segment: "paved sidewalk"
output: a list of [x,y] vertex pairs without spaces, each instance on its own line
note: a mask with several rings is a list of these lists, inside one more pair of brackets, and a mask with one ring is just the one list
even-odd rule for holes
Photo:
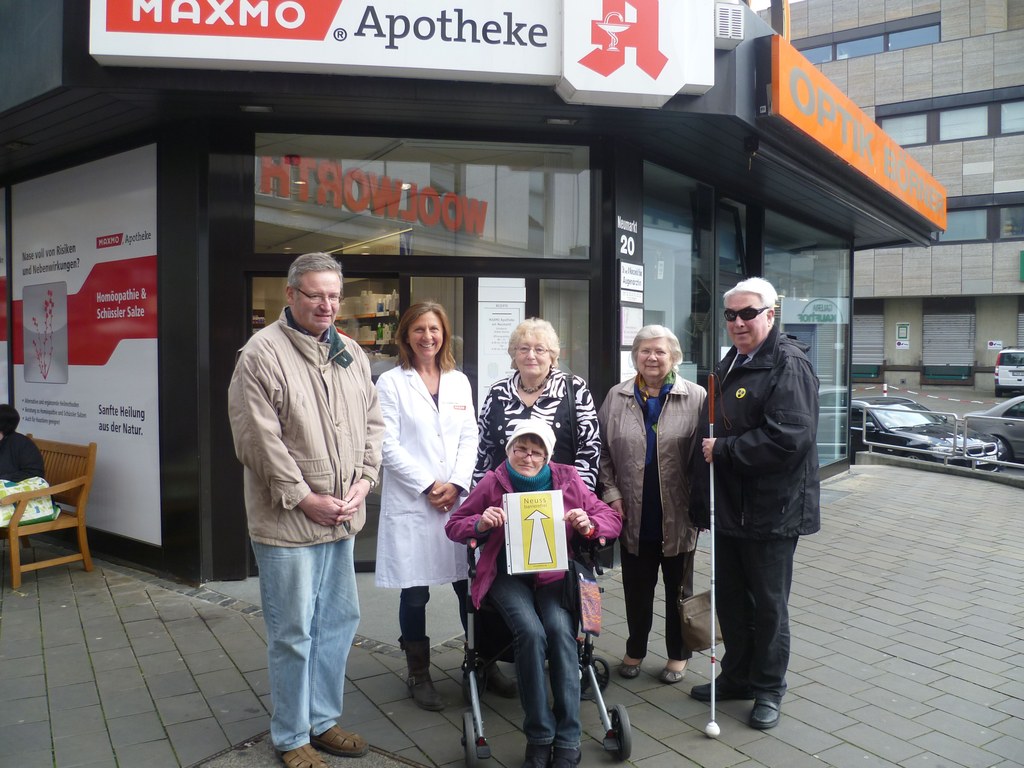
[[[781,724],[773,731],[757,732],[744,725],[750,702],[722,702],[718,706],[719,740],[703,736],[709,709],[685,695],[690,686],[707,680],[708,657],[696,656],[683,683],[667,687],[654,677],[664,664],[660,634],[635,681],[613,676],[604,698],[626,707],[632,724],[632,765],[647,767],[866,766],[947,767],[1024,766],[1024,491],[988,480],[887,465],[859,465],[823,486],[823,531],[800,542],[792,601],[793,653]],[[249,602],[205,588],[193,589],[100,561],[92,574],[75,565],[33,572],[18,593],[4,583],[0,598],[0,766],[279,766],[265,736],[268,727],[265,643],[259,610]],[[330,762],[352,768],[463,765],[459,627],[453,618],[449,641],[435,643],[435,675],[448,707],[438,714],[414,707],[401,680],[405,661],[394,647],[396,592],[374,589],[366,578],[360,580],[365,632],[351,655],[344,724],[364,734],[376,748],[365,758]],[[523,747],[518,703],[484,694],[484,719],[494,756],[485,766],[519,766]],[[618,571],[612,568],[603,578],[605,617],[597,649],[614,666],[624,646],[624,612]],[[596,707],[584,701],[584,765],[614,765],[614,758],[602,750]],[[702,537],[696,584],[708,583],[706,541]],[[434,627],[443,604],[439,592],[427,615]]]

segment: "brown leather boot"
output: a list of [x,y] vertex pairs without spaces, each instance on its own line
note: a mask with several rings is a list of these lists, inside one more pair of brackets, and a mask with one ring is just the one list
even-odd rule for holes
[[433,685],[429,670],[430,662],[430,645],[429,638],[417,641],[406,641],[400,638],[400,645],[406,654],[408,669],[407,684],[416,705],[423,709],[431,711],[439,711],[444,708],[444,704],[439,694]]

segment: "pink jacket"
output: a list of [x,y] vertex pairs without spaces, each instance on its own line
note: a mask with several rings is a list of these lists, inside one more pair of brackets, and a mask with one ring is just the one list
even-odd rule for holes
[[[447,522],[445,529],[449,539],[463,543],[475,537],[485,544],[480,553],[471,595],[475,606],[479,607],[495,578],[499,553],[504,547],[504,535],[502,529],[494,528],[482,534],[475,533],[475,526],[485,508],[502,505],[502,495],[514,492],[504,461],[497,469],[487,472]],[[588,489],[573,466],[550,462],[553,489],[562,491],[565,510],[580,508],[585,511],[596,529],[596,535],[611,539],[618,537],[621,530],[621,519],[617,513]],[[538,583],[549,583],[560,580],[565,574],[561,572],[545,572],[537,575]],[[566,522],[566,532],[570,542],[577,533]]]

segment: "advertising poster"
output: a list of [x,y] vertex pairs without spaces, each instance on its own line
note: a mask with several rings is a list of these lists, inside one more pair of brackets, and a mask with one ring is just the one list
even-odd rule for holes
[[7,331],[8,322],[6,245],[7,237],[6,206],[6,189],[0,187],[0,364],[4,368],[0,374],[0,402],[6,403],[10,402],[9,395],[7,369],[9,350]]
[[11,187],[13,375],[14,403],[22,415],[20,431],[49,439],[98,444],[96,475],[89,499],[88,526],[159,546],[161,542],[157,344],[156,147],[148,146]]

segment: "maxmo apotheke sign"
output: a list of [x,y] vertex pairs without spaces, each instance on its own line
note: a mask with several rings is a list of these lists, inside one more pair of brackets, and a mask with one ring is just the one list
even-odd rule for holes
[[713,1],[701,0],[474,0],[465,3],[440,0],[91,0],[90,54],[103,65],[200,68],[321,73],[552,85],[567,102],[657,108],[678,93],[702,94],[714,83]]

